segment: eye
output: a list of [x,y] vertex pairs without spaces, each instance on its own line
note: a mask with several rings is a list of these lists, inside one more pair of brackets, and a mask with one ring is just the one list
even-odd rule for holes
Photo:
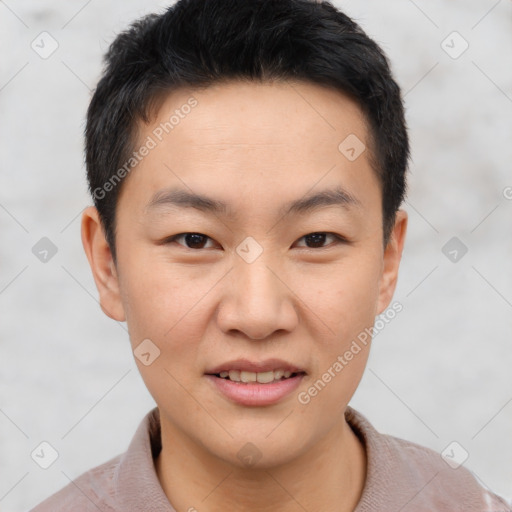
[[330,237],[335,240],[335,244],[342,243],[348,243],[348,241],[341,236],[333,233],[319,232],[314,232],[316,233],[311,233],[299,239],[300,240],[304,240],[308,243],[313,245],[311,246],[306,246],[309,248],[323,248],[323,243],[325,243],[326,238]]
[[203,249],[205,244],[206,240],[212,240],[207,236],[200,233],[191,232],[189,233],[182,233],[178,234],[166,239],[165,243],[169,243],[173,242],[182,238],[185,240],[186,248],[193,249]]
[[[208,240],[214,240],[209,237],[201,233],[191,232],[181,233],[173,236],[165,240],[166,245],[175,241],[180,245],[184,245],[176,241],[183,239],[185,243],[184,246],[189,249],[206,249],[205,245]],[[330,237],[333,239],[335,244],[340,243],[349,243],[346,239],[341,236],[334,233],[320,232],[316,232],[303,236],[299,240],[306,240],[306,248],[319,248],[330,247],[328,246],[324,246],[325,241]]]

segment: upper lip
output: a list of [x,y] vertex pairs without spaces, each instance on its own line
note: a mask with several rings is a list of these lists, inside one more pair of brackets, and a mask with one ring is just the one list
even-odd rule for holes
[[263,361],[251,361],[247,359],[237,359],[220,364],[207,370],[205,373],[210,375],[217,374],[224,371],[237,370],[257,373],[280,370],[288,371],[295,373],[306,372],[303,369],[295,365],[280,359],[272,358],[274,359],[267,359]]

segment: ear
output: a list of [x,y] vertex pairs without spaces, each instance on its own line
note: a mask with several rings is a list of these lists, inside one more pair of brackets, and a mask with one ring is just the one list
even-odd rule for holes
[[395,224],[384,252],[383,259],[383,267],[379,287],[379,297],[377,314],[381,314],[389,305],[393,296],[397,283],[399,266],[401,259],[404,244],[406,235],[408,216],[404,210],[399,210],[396,214]]
[[112,319],[119,321],[125,321],[125,313],[122,303],[117,272],[110,249],[107,242],[97,209],[91,205],[85,209],[82,215],[81,231],[82,243],[87,256],[100,297],[100,305],[103,312]]

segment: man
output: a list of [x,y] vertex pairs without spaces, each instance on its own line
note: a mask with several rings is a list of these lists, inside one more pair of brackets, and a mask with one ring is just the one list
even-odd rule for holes
[[132,347],[142,376],[157,405],[143,420],[127,452],[89,471],[34,509],[38,512],[66,510],[259,511],[511,511],[505,500],[481,487],[468,469],[449,467],[438,453],[410,442],[378,433],[364,417],[348,405],[363,375],[372,341],[361,334],[371,332],[376,316],[387,312],[395,289],[407,225],[407,213],[400,208],[405,192],[409,146],[401,97],[382,50],[355,23],[329,3],[306,0],[181,0],[161,14],[144,17],[115,39],[106,57],[106,67],[89,107],[86,131],[87,174],[95,206],[83,211],[82,239],[106,315],[127,323]]

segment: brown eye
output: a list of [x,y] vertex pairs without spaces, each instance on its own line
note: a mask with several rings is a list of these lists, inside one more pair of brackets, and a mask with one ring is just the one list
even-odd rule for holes
[[315,232],[304,236],[300,240],[304,239],[307,245],[305,246],[308,248],[323,248],[329,246],[324,246],[325,241],[330,237],[335,240],[335,243],[340,243],[346,241],[342,237],[333,233],[321,232]]
[[166,243],[170,243],[183,238],[185,242],[185,247],[192,249],[203,249],[207,240],[212,240],[207,236],[200,233],[182,233],[174,236],[167,240]]

